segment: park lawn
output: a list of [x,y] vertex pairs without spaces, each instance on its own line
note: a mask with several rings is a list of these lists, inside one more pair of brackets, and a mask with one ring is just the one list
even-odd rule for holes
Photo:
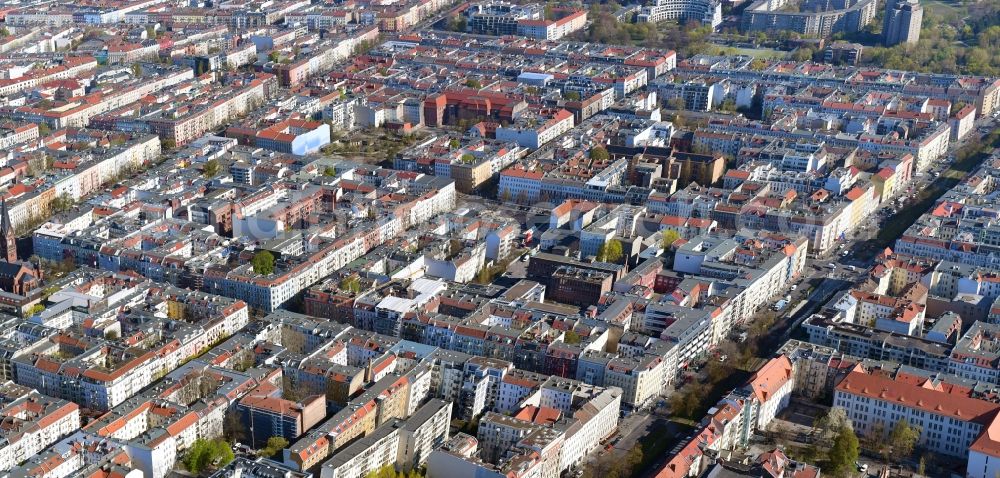
[[961,4],[953,1],[943,0],[927,0],[922,4],[934,15],[940,17],[951,14],[951,15],[955,15],[959,18],[965,18],[968,14],[968,10]]

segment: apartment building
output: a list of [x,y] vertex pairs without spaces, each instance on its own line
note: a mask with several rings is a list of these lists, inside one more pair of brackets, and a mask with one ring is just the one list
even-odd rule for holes
[[35,391],[0,409],[0,415],[5,423],[2,432],[4,441],[0,449],[0,468],[10,470],[64,437],[79,429],[81,424],[79,406],[75,403],[42,395]]
[[317,152],[324,146],[330,143],[330,126],[321,122],[298,119],[288,119],[273,124],[264,128],[235,126],[227,128],[227,136],[238,138],[241,144],[252,144],[269,150],[296,155],[304,155]]
[[425,464],[431,452],[447,442],[449,438],[451,418],[453,411],[453,403],[434,398],[413,412],[399,430],[400,438],[399,451],[397,461],[404,468],[415,468]]
[[23,125],[9,124],[7,125],[0,125],[0,149],[11,149],[14,145],[35,140],[39,137],[38,126],[34,124],[25,124]]
[[946,384],[922,384],[889,377],[870,371],[855,369],[837,385],[834,395],[834,405],[845,409],[858,434],[868,436],[880,430],[887,435],[898,421],[904,420],[921,430],[917,445],[936,453],[968,460],[967,477],[990,477],[1000,469],[1000,463],[997,459],[997,443],[992,432],[996,424],[1000,405],[982,398],[975,397],[967,389]]
[[1000,344],[1000,325],[976,321],[958,340],[951,352],[950,372],[964,378],[995,384],[1000,383],[1000,355],[997,351]]
[[[609,387],[619,387],[622,391],[622,403],[634,409],[643,407],[658,399],[675,372],[671,363],[658,353],[652,352],[633,358],[619,357],[609,361],[605,370],[603,384]],[[664,348],[653,349],[662,353]]]
[[130,43],[123,42],[109,45],[102,52],[108,64],[115,65],[127,65],[139,61],[148,60],[158,55],[160,45],[154,41],[148,44]]
[[93,150],[85,161],[80,161],[70,174],[64,176],[57,182],[48,181],[30,192],[10,198],[7,207],[12,227],[16,230],[33,221],[39,219],[39,215],[51,209],[52,200],[65,193],[75,200],[93,193],[122,172],[131,169],[159,157],[161,150],[160,140],[155,135],[138,135],[120,146]]
[[537,116],[519,118],[513,125],[497,127],[495,135],[497,140],[516,143],[520,146],[532,149],[537,149],[552,140],[563,135],[574,127],[574,115],[565,109],[550,111],[540,111]]
[[547,40],[558,40],[579,30],[586,26],[588,14],[586,10],[576,10],[578,11],[560,12],[566,14],[554,20],[540,19],[522,19],[517,21],[516,26],[516,34],[528,37]]
[[245,429],[249,431],[253,446],[263,446],[269,438],[277,436],[293,441],[322,420],[326,414],[326,395],[314,395],[295,401],[288,400],[273,395],[278,391],[271,386],[266,390],[259,387],[240,399],[236,408],[241,415],[241,420]]
[[[11,361],[14,374],[20,382],[50,396],[63,398],[93,409],[108,410],[124,402],[163,375],[178,367],[181,362],[197,355],[214,342],[228,337],[232,331],[244,327],[248,321],[248,311],[245,303],[216,297],[209,307],[199,308],[196,293],[184,307],[186,316],[199,322],[188,327],[178,327],[178,323],[169,319],[154,321],[143,330],[154,338],[136,347],[102,338],[63,332],[51,336],[33,345]],[[211,320],[202,315],[200,311],[211,315]]]
[[743,390],[749,392],[744,405],[750,408],[748,416],[755,430],[765,430],[778,413],[788,406],[795,383],[793,363],[786,356],[782,355],[769,361],[762,367],[754,373]]
[[427,458],[435,447],[448,441],[451,411],[451,404],[435,398],[419,409],[405,421],[397,419],[379,426],[374,432],[352,443],[336,453],[333,457],[322,465],[321,476],[325,478],[348,478],[367,475],[386,465],[395,465],[405,470],[420,466]]

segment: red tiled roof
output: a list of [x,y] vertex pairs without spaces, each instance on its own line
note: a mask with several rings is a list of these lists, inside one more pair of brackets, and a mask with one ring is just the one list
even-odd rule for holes
[[986,425],[994,421],[1000,408],[999,404],[973,398],[961,393],[949,393],[862,371],[853,371],[836,386],[837,391],[854,395],[881,400],[889,403],[969,422],[975,422]]
[[782,387],[792,379],[792,364],[786,356],[782,355],[769,361],[759,370],[754,375],[749,382],[749,385],[760,402],[765,402],[774,396],[777,392]]
[[558,409],[546,407],[527,406],[520,411],[515,417],[517,419],[538,424],[548,424],[555,423],[561,417],[561,413]]

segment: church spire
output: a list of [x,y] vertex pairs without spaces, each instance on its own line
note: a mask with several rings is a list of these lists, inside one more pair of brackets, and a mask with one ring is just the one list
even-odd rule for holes
[[5,198],[0,198],[0,258],[12,263],[17,261],[17,255],[16,238],[10,220]]

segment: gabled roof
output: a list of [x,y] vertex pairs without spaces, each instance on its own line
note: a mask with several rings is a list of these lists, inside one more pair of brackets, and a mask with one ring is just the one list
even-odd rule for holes
[[786,384],[793,379],[792,374],[792,364],[784,354],[769,361],[759,370],[754,375],[751,379],[748,384],[754,394],[761,403],[765,402],[772,398]]

